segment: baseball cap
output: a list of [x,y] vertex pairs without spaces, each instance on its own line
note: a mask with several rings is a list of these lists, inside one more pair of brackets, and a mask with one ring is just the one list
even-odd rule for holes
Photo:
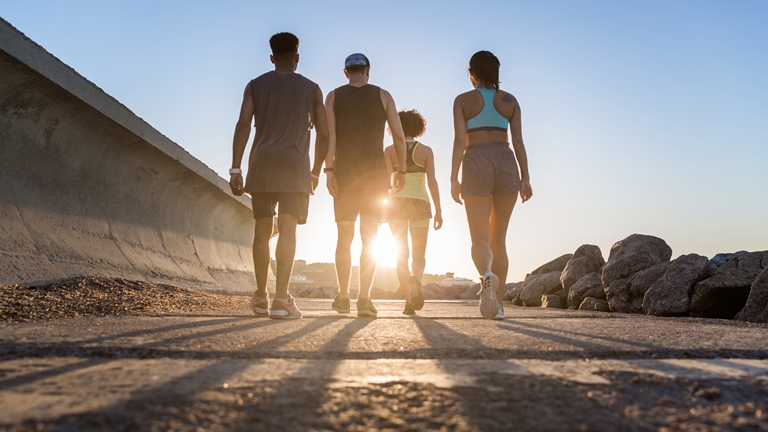
[[345,69],[351,67],[359,66],[370,67],[370,63],[368,59],[364,54],[359,53],[355,53],[348,56],[345,61]]

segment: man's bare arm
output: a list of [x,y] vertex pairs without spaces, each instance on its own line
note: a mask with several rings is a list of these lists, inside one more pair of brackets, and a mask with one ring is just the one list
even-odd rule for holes
[[441,205],[438,184],[435,173],[434,155],[431,148],[427,148],[428,151],[426,163],[426,170],[428,186],[435,208],[435,214],[433,226],[436,230],[441,228],[443,222],[442,218]]
[[[327,169],[335,169],[336,137],[335,117],[334,106],[335,95],[334,91],[330,91],[327,96],[325,106],[328,134],[328,142],[327,153],[325,159],[325,165]],[[334,171],[326,172],[327,180],[327,186],[330,194],[335,198],[338,196],[338,190]]]
[[315,176],[319,176],[321,172],[323,164],[328,153],[329,135],[327,117],[325,106],[323,102],[323,93],[318,85],[314,108],[314,122],[316,135],[314,161],[312,172]]
[[393,97],[386,91],[381,88],[381,96],[387,116],[387,122],[393,138],[393,144],[398,163],[399,171],[394,176],[395,180],[393,186],[398,191],[402,190],[405,185],[405,179],[404,174],[400,173],[406,168],[406,158],[405,139],[399,115]]
[[[255,113],[255,107],[251,95],[250,82],[244,90],[243,99],[239,116],[234,132],[232,168],[241,168],[242,159],[249,140],[250,134],[251,123]],[[241,174],[234,174],[230,176],[230,184],[232,193],[238,196],[244,194],[243,185],[243,178]]]

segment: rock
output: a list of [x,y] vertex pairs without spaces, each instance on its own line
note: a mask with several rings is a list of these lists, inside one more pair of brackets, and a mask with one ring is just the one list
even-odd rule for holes
[[696,283],[710,276],[714,272],[714,267],[707,257],[695,254],[682,255],[674,260],[666,272],[660,279],[653,283],[646,293],[643,300],[643,311],[650,315],[663,316],[678,316],[687,315],[689,311],[691,295]]
[[554,272],[562,272],[571,258],[573,254],[565,254],[539,267],[530,273],[530,275],[541,275]]
[[338,293],[338,289],[336,287],[328,286],[324,286],[320,288],[324,294],[326,299],[327,298],[332,298]]
[[326,296],[325,292],[323,291],[321,287],[314,287],[316,288],[312,288],[310,292],[307,296],[307,297],[312,298],[325,298]]
[[505,300],[519,306],[522,306],[522,302],[519,297],[522,291],[523,287],[523,282],[518,282],[514,283],[506,283],[505,288],[504,300]]
[[740,321],[768,323],[768,268],[765,268],[753,283],[751,287],[745,307],[737,314],[735,318]]
[[721,253],[716,255],[710,260],[715,266],[719,267],[726,264],[727,261],[731,258],[747,253],[747,251],[739,251],[734,253]]
[[561,277],[561,283],[564,290],[568,291],[579,279],[588,274],[599,271],[605,263],[600,247],[593,245],[586,244],[579,247],[568,262],[563,271]]
[[523,283],[523,287],[519,297],[524,306],[541,306],[541,296],[547,294],[551,294],[561,289],[560,278],[561,271],[556,271],[544,274],[529,275]]
[[552,294],[563,298],[565,300],[567,300],[567,295],[565,290],[559,290]]
[[563,309],[566,307],[566,303],[565,298],[559,295],[553,294],[546,294],[541,297],[541,308],[548,308]]
[[605,293],[602,284],[600,272],[595,271],[581,278],[574,284],[570,288],[567,298],[567,303],[569,308],[577,308],[583,301],[586,297],[590,297],[600,299],[605,299]]
[[580,310],[610,312],[610,309],[607,301],[590,297],[586,297],[582,302],[579,307]]
[[616,243],[612,246],[608,260],[602,271],[603,288],[608,288],[613,281],[620,279],[627,278],[640,271],[669,260],[672,255],[672,250],[663,239],[647,235],[634,234]]
[[691,301],[690,312],[691,316],[731,319],[744,308],[750,295],[752,285],[758,277],[768,265],[768,251],[745,253],[733,256],[723,265],[717,269],[713,276],[698,283],[695,287]]
[[[395,292],[387,290],[382,289],[377,287],[372,287],[370,291],[370,297],[373,299],[397,299]],[[400,299],[404,298],[401,295],[399,298]]]
[[430,283],[423,287],[423,291],[425,294],[425,299],[427,291],[431,294],[431,298],[442,299],[446,298],[447,292],[446,288],[434,283]]
[[478,293],[480,289],[480,284],[478,283],[471,286],[465,286],[463,293],[460,294],[459,298],[463,300],[468,300],[479,299]]
[[672,263],[668,261],[638,272],[629,278],[613,281],[605,291],[605,297],[609,304],[611,311],[615,312],[632,313],[644,313],[642,305],[644,297],[651,285],[663,276]]

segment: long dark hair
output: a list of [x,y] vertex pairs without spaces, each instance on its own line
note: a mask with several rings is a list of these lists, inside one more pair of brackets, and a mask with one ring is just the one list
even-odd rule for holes
[[497,57],[492,53],[488,51],[478,51],[470,58],[469,67],[471,72],[477,81],[483,80],[493,85],[493,86],[497,91],[499,88],[499,71],[500,63]]

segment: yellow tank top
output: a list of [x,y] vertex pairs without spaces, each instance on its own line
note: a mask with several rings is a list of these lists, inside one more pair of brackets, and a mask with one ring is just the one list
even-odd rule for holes
[[[426,168],[416,163],[413,156],[416,148],[420,143],[414,140],[410,140],[406,142],[406,180],[405,187],[399,192],[390,189],[390,198],[410,198],[429,201],[429,196],[426,187]],[[398,171],[398,167],[394,166],[394,171]]]

